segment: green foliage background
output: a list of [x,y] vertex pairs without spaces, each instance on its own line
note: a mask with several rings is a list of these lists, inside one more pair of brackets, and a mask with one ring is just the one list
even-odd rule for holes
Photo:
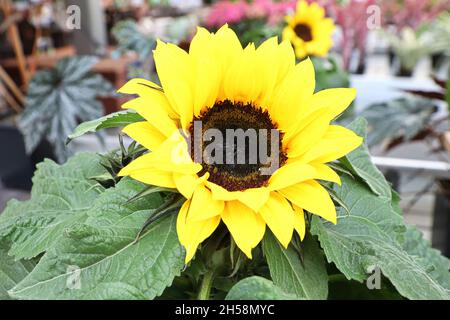
[[[200,297],[205,279],[212,280],[211,290],[206,293],[206,298],[217,299],[323,299],[332,298],[401,299],[449,299],[450,279],[449,275],[450,261],[429,245],[416,228],[405,225],[398,204],[399,198],[380,172],[371,162],[366,146],[362,146],[334,165],[340,168],[343,187],[330,186],[339,202],[337,225],[332,225],[315,216],[308,215],[308,235],[302,243],[296,236],[286,251],[268,230],[262,244],[254,250],[254,260],[248,260],[238,250],[223,226],[201,247],[195,258],[188,266],[184,266],[184,250],[178,241],[175,224],[177,208],[167,211],[164,217],[151,224],[137,240],[138,235],[147,220],[158,213],[159,207],[171,197],[166,190],[152,189],[127,177],[107,188],[96,182],[96,177],[111,174],[101,164],[102,157],[92,153],[80,153],[61,166],[49,160],[39,164],[35,177],[31,200],[25,202],[11,201],[0,218],[0,299],[188,299]],[[140,120],[128,112],[121,112],[78,127],[70,137],[74,138],[85,133]],[[379,268],[383,276],[381,290],[368,290],[365,283],[373,267]],[[365,135],[367,123],[364,119],[357,119],[349,127],[359,134]]]

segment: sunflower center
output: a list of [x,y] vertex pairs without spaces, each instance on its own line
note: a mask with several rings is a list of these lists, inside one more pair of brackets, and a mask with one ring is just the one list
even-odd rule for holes
[[217,184],[229,191],[238,191],[265,186],[270,178],[271,174],[284,164],[287,156],[282,152],[282,134],[278,130],[276,124],[272,121],[268,112],[251,104],[234,103],[229,100],[225,100],[217,103],[194,120],[190,127],[191,158],[197,163],[202,164],[203,169],[199,176],[208,172],[210,176],[209,181]]
[[299,23],[295,26],[294,31],[299,38],[306,42],[309,42],[313,40],[312,34],[312,30],[311,29],[308,25]]

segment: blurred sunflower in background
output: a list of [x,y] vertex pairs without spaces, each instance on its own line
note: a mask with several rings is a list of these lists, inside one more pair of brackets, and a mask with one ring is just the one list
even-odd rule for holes
[[[147,120],[124,127],[125,133],[151,151],[132,162],[120,172],[119,176],[129,176],[146,184],[175,189],[186,199],[178,214],[177,229],[180,242],[187,249],[186,263],[192,259],[199,245],[215,231],[221,222],[225,224],[237,246],[251,259],[253,250],[261,241],[268,226],[284,247],[288,246],[295,230],[303,240],[305,233],[305,210],[333,223],[337,222],[335,206],[327,191],[316,180],[340,183],[340,177],[326,164],[340,158],[362,144],[362,138],[346,128],[329,124],[349,106],[356,96],[355,89],[329,89],[315,94],[315,73],[313,63],[308,59],[296,65],[294,52],[288,40],[280,44],[275,36],[257,48],[252,43],[243,49],[235,33],[225,25],[214,34],[200,27],[187,53],[173,44],[158,42],[154,57],[162,87],[143,79],[133,79],[118,91],[139,96],[122,107],[135,110]],[[202,122],[202,134],[208,129],[215,129],[223,133],[228,129],[263,129],[278,133],[277,152],[271,154],[279,165],[271,174],[260,174],[268,164],[259,158],[257,163],[231,164],[217,164],[206,159],[197,160],[191,152],[197,138],[194,122]],[[204,141],[200,150],[202,155],[208,146]]]
[[325,9],[316,3],[308,4],[306,1],[302,0],[297,3],[296,10],[294,14],[286,17],[287,26],[283,30],[283,40],[287,40],[291,42],[295,50],[296,57],[301,59],[307,56],[314,56],[325,57],[333,45],[333,40],[332,38],[335,27],[333,20],[325,16]]

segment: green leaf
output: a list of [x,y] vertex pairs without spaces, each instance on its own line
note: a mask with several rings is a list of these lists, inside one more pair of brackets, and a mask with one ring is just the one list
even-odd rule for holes
[[403,248],[411,255],[423,259],[428,264],[432,266],[430,272],[435,279],[443,286],[447,289],[450,289],[450,260],[441,254],[441,252],[432,248],[429,242],[423,238],[423,234],[414,226],[408,226],[403,244]]
[[61,166],[50,160],[46,160],[39,164],[33,180],[34,185],[32,191],[30,200],[25,202],[11,201],[0,218],[0,237],[6,238],[13,241],[10,252],[17,259],[30,259],[44,252],[58,242],[64,230],[73,224],[85,219],[85,213],[103,190],[102,186],[94,188],[96,182],[88,178],[107,172],[100,164],[100,156],[89,153],[82,153],[69,160],[66,164]]
[[62,239],[44,255],[33,272],[9,292],[13,298],[24,299],[152,299],[160,295],[166,287],[170,286],[175,276],[179,275],[184,266],[184,251],[178,241],[175,224],[176,216],[172,214],[151,225],[138,242],[134,242],[141,227],[162,203],[161,197],[157,194],[131,202],[126,201],[146,188],[143,184],[129,179],[123,179],[117,186],[104,192],[93,205],[87,214],[87,220],[66,230]]
[[278,287],[273,284],[273,282],[264,278],[256,276],[254,276],[242,280],[235,285],[231,289],[226,297],[226,300],[295,300],[299,298],[294,295],[285,293]]
[[118,22],[113,28],[112,31],[113,37],[117,40],[118,44],[118,52],[122,54],[128,53],[129,51],[136,52],[139,56],[140,60],[146,60],[150,56],[152,56],[152,50],[155,48],[156,42],[155,38],[151,35],[147,35],[142,32],[138,27],[135,21],[131,20],[126,20]]
[[341,68],[339,66],[337,62],[334,58],[323,58],[313,57],[312,60],[314,64],[316,71],[316,91],[320,91],[325,89],[349,87],[350,83],[349,76],[347,72]]
[[[154,73],[152,69],[154,68],[153,54],[152,52],[156,46],[156,41],[154,35],[150,32],[144,32],[134,20],[126,20],[117,22],[112,29],[112,34],[117,42],[117,47],[112,54],[117,57],[128,54],[131,52],[135,53],[138,58],[134,63],[128,66],[128,78],[143,78],[150,79],[154,78]],[[170,30],[168,30],[178,23],[174,21],[168,28],[166,31],[167,36]],[[173,43],[178,41],[169,41]],[[185,27],[183,31],[187,31]],[[180,40],[185,38],[183,36]],[[153,79],[157,82],[157,79]]]
[[371,267],[378,267],[381,271],[391,282],[402,296],[411,299],[450,299],[449,291],[442,286],[430,272],[430,268],[420,259],[404,250],[401,244],[404,240],[406,229],[401,217],[392,208],[390,203],[373,193],[360,182],[343,175],[342,180],[342,187],[336,187],[338,194],[351,210],[347,213],[342,208],[338,208],[338,221],[336,226],[325,222],[315,215],[312,220],[311,232],[319,237],[320,242],[329,262],[333,262],[340,271],[349,279],[353,279],[363,283],[371,274],[367,273]]
[[284,249],[271,232],[267,232],[263,242],[263,250],[269,266],[271,276],[276,286],[277,286],[287,293],[292,294],[299,298],[312,299],[326,299],[328,294],[328,276],[326,270],[323,254],[318,245],[316,240],[310,236],[306,238],[302,244],[302,250],[301,254],[295,250],[292,244],[288,249]]
[[64,162],[68,156],[72,154],[72,150],[66,148],[65,141],[68,135],[72,133],[79,121],[88,121],[101,117],[103,113],[103,105],[96,99],[100,96],[113,94],[113,86],[98,74],[93,74],[89,71],[97,61],[96,57],[84,56],[76,56],[60,60],[54,68],[37,72],[29,83],[25,109],[19,121],[19,128],[23,134],[27,152],[32,153],[42,140],[46,139],[53,145],[55,154],[60,162]]
[[0,300],[9,300],[10,298],[7,292],[28,275],[34,267],[35,265],[32,261],[14,261],[13,257],[8,255],[9,247],[6,241],[1,241],[0,244]]
[[[374,193],[387,200],[390,201],[392,197],[392,192],[391,187],[383,175],[376,166],[372,163],[367,146],[364,144],[340,160],[354,175],[360,177],[370,188]],[[366,137],[367,121],[363,118],[358,118],[349,125],[348,129],[352,130],[361,137]]]
[[121,127],[137,122],[144,120],[140,115],[134,112],[130,111],[120,111],[91,121],[82,123],[75,129],[73,133],[69,135],[67,139],[66,144],[70,143],[72,140],[77,138],[85,134],[90,132],[92,133],[97,132],[103,129]]
[[383,103],[378,103],[368,106],[360,115],[368,120],[370,129],[368,137],[367,144],[371,147],[379,144],[386,140],[390,142],[398,138],[403,142],[408,142],[429,126],[432,118],[437,109],[432,100],[413,97],[403,97]]

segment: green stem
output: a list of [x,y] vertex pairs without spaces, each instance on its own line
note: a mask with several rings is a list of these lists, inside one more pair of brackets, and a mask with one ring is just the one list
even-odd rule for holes
[[198,300],[209,300],[211,290],[214,278],[214,271],[210,270],[204,275],[201,285],[200,290],[198,294]]

